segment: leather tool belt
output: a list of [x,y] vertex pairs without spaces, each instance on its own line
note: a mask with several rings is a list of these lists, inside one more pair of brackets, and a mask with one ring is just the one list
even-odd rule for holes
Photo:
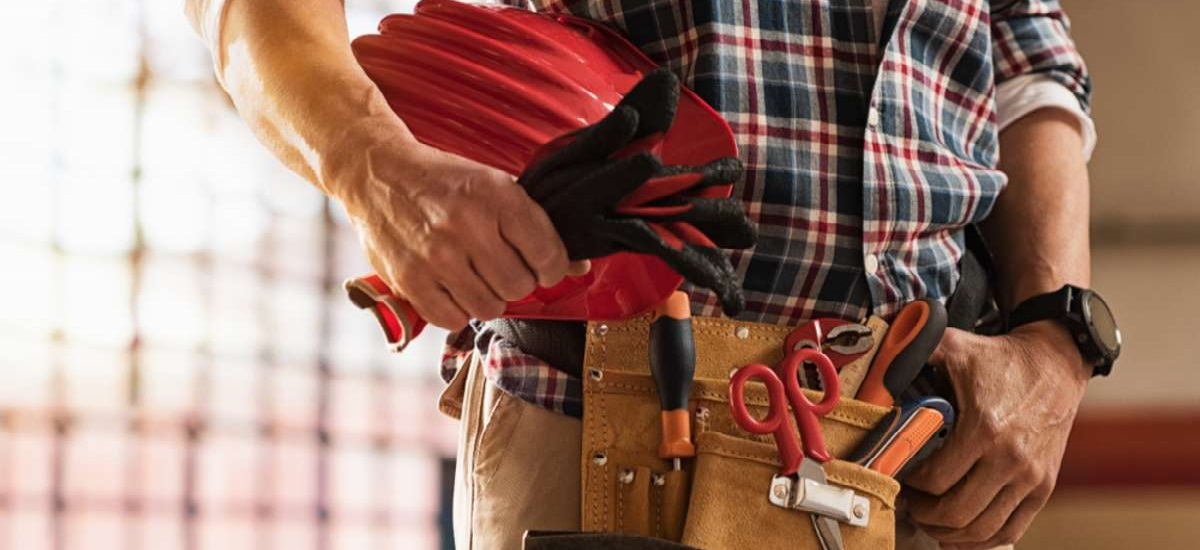
[[[584,407],[581,466],[582,531],[659,537],[697,548],[726,550],[821,549],[808,512],[772,504],[769,494],[780,463],[772,435],[756,436],[741,430],[730,415],[729,382],[732,371],[749,363],[777,364],[784,356],[784,341],[791,327],[698,317],[692,319],[696,354],[696,371],[688,407],[693,421],[697,457],[684,461],[680,470],[658,456],[661,411],[648,363],[649,317],[624,322],[588,323],[583,371]],[[840,523],[846,549],[888,550],[894,548],[895,499],[900,487],[893,478],[842,460],[890,409],[843,397],[835,409],[819,422],[833,460],[824,465],[830,486],[852,490],[856,503],[869,502],[868,520],[862,526]],[[768,404],[765,386],[747,386],[745,399],[752,413],[762,417]],[[873,350],[842,368],[840,378],[863,375],[877,351]],[[875,347],[881,343],[888,324],[874,317],[864,324],[872,330]]]

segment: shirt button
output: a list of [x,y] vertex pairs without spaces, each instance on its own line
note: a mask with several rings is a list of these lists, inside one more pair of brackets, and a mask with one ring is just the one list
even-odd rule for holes
[[866,272],[873,273],[877,271],[879,267],[879,263],[878,258],[875,254],[870,254],[865,257],[864,265]]
[[872,128],[879,126],[881,117],[879,110],[875,107],[871,107],[868,112],[867,121],[868,126]]

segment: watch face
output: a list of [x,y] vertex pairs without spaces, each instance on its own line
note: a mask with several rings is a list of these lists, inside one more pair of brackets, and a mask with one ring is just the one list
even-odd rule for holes
[[1094,292],[1088,292],[1086,299],[1088,318],[1093,335],[1106,354],[1115,355],[1121,347],[1121,335],[1111,311],[1102,298]]

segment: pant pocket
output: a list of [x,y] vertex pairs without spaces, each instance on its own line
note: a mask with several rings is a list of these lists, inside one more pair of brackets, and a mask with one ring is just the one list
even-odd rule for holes
[[[770,501],[771,482],[779,467],[775,445],[746,440],[710,431],[697,437],[697,456],[686,522],[683,530],[682,543],[700,548],[728,550],[757,550],[765,548],[792,548],[798,550],[820,550],[821,546],[808,513],[777,506]],[[844,461],[834,460],[825,465],[828,484],[852,490],[869,501],[867,525],[859,527],[844,523],[838,523],[846,549],[890,550],[894,548],[895,499],[900,486],[891,478]]]
[[503,464],[507,453],[514,443],[512,439],[527,405],[514,397],[485,382],[486,387],[480,421],[480,432],[476,445],[474,456],[473,472],[477,490],[483,490]]

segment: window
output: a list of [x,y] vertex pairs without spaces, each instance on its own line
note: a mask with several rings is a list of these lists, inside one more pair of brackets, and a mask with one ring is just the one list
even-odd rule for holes
[[[435,410],[438,335],[428,334],[401,356],[388,355],[374,320],[345,301],[339,280],[368,272],[354,236],[337,209],[305,182],[283,169],[251,136],[213,82],[207,55],[184,21],[181,3],[150,0],[50,0],[10,4],[0,23],[0,122],[0,376],[0,547],[11,548],[141,548],[234,549],[245,548],[437,548],[444,457],[452,452],[456,427]],[[405,8],[407,3],[350,1],[350,18],[355,31],[369,30],[383,13]]]

